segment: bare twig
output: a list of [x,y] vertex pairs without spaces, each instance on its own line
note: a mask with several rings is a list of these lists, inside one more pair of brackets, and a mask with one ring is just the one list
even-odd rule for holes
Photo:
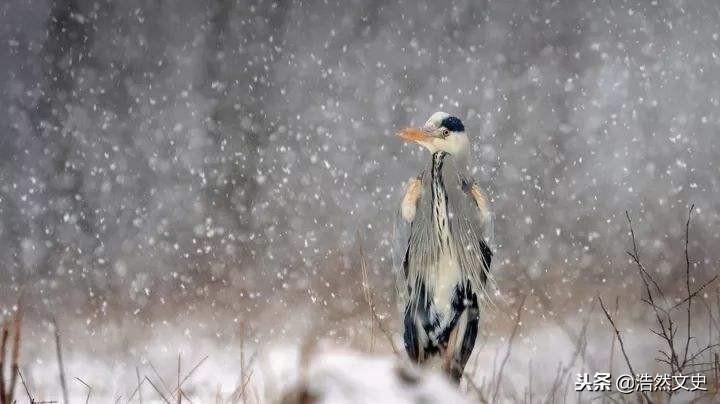
[[718,394],[716,393],[720,391],[720,356],[716,351],[714,354],[714,365],[715,387],[715,393]]
[[[598,296],[599,301],[602,309],[606,317],[610,323],[615,333],[616,337],[618,341],[627,366],[631,374],[635,375],[636,373],[633,368],[630,360],[625,349],[624,343],[619,331],[612,317],[606,308],[602,298]],[[642,392],[642,394],[645,399],[648,403],[652,403],[652,401],[645,391]]]
[[[672,318],[667,311],[661,308],[655,301],[655,293],[659,294],[662,299],[666,301],[666,299],[663,291],[655,280],[645,268],[640,259],[640,254],[638,249],[632,222],[628,212],[626,210],[626,216],[630,230],[633,247],[633,252],[627,252],[629,256],[633,258],[639,273],[640,278],[644,286],[647,298],[641,300],[650,306],[653,310],[659,328],[659,332],[652,331],[665,341],[668,347],[668,354],[670,365],[670,373],[674,374],[680,366],[679,357],[675,348],[674,342],[675,328]],[[651,285],[654,287],[655,292],[654,294]]]
[[[611,348],[610,353],[609,364],[608,368],[612,373],[614,360],[615,346],[615,336],[613,333],[611,340]],[[619,307],[620,297],[616,295],[615,304],[614,316],[617,316],[619,309]]]
[[9,404],[7,400],[8,399],[6,391],[4,371],[5,365],[7,342],[9,336],[9,332],[6,324],[3,322],[0,337],[0,404]]
[[246,396],[246,391],[250,381],[252,378],[254,371],[250,370],[247,375],[245,380],[243,380],[237,389],[239,393],[238,396],[243,398],[242,401],[243,403],[247,401],[244,397]]
[[175,392],[176,390],[177,396],[177,404],[182,404],[182,393],[180,377],[181,371],[181,353],[178,353],[177,374],[177,386]]
[[532,389],[533,383],[532,360],[533,359],[530,359],[528,363],[528,402],[532,403],[533,401],[533,393]]
[[[240,340],[240,377],[241,385],[243,384],[246,372],[245,366],[246,366],[245,354],[246,350],[245,343],[246,333],[245,326],[243,323],[240,328],[241,337]],[[238,397],[244,402],[246,393],[244,389],[238,390]]]
[[689,294],[679,302],[672,306],[670,310],[671,311],[676,309],[685,303],[696,297],[699,293],[709,285],[713,283],[717,280],[720,275],[717,275],[712,278],[704,283],[698,288],[696,290]]
[[682,366],[684,366],[688,361],[689,350],[690,341],[692,337],[691,332],[691,319],[692,315],[691,310],[693,296],[690,287],[690,261],[688,249],[689,241],[689,230],[693,212],[695,205],[692,204],[688,212],[688,217],[686,222],[685,235],[685,246],[684,250],[685,256],[685,278],[687,297],[687,319],[686,317],[687,332]]
[[137,394],[138,394],[139,402],[143,404],[142,391],[141,387],[145,380],[141,379],[139,369],[136,365],[136,372],[137,384],[135,388],[131,393],[128,398],[127,402],[129,403],[135,396]]
[[692,362],[706,352],[710,350],[719,346],[720,346],[720,344],[715,343],[713,344],[709,344],[704,347],[693,353],[688,357],[686,366],[690,366],[697,365]]
[[[244,358],[243,349],[241,349],[241,370],[240,381],[236,388],[231,395],[231,397],[234,397],[242,402],[246,402],[246,389],[254,373],[252,369],[245,371],[245,362]],[[254,353],[247,362],[248,366],[250,366],[254,363],[256,354]]]
[[59,372],[59,376],[61,388],[63,396],[63,403],[68,404],[69,403],[68,396],[68,392],[63,359],[62,352],[61,337],[58,325],[55,318],[52,318],[52,322],[54,330],[57,357]]
[[476,385],[475,383],[469,375],[466,375],[465,379],[467,383],[476,394],[478,398],[481,403],[487,404],[488,402],[483,393],[481,388]]
[[17,377],[20,373],[19,366],[19,359],[21,338],[22,308],[21,299],[18,300],[18,309],[14,318],[14,324],[11,369],[12,373],[11,375],[9,387],[6,392],[8,396],[7,403],[13,403],[14,389],[17,382]]
[[[685,267],[684,274],[685,278],[684,287],[685,297],[679,302],[673,305],[668,309],[661,307],[657,302],[657,297],[662,298],[666,307],[670,306],[662,289],[641,263],[634,232],[629,214],[626,213],[632,237],[633,251],[628,253],[633,259],[639,271],[647,297],[640,300],[653,308],[658,329],[650,329],[650,331],[661,339],[666,346],[665,350],[659,350],[660,357],[656,358],[657,362],[668,366],[671,374],[683,374],[687,372],[688,368],[698,366],[693,362],[717,346],[708,339],[708,344],[693,351],[690,342],[695,339],[692,333],[692,320],[693,300],[709,285],[717,280],[717,275],[693,291],[690,286],[691,281],[690,274],[691,260],[689,252],[689,246],[690,226],[695,205],[691,205],[688,211],[688,216],[685,225],[684,247]],[[685,304],[685,331],[684,340],[678,341],[677,334],[679,328],[674,321],[674,311]],[[711,328],[713,319],[710,307],[706,303],[711,321],[709,321]],[[675,391],[671,390],[667,392],[669,399]]]
[[[14,392],[17,381],[17,377],[19,370],[19,358],[21,338],[22,308],[21,299],[18,298],[17,311],[13,317],[12,323],[13,327],[11,332],[9,322],[3,322],[0,332],[0,404],[10,404],[14,403]],[[9,381],[6,385],[4,371],[9,361],[11,373]],[[8,348],[11,352],[8,358]]]
[[375,324],[375,306],[373,300],[373,296],[370,289],[369,283],[369,279],[367,273],[367,269],[364,260],[364,256],[360,239],[360,235],[358,234],[358,241],[360,253],[363,295],[367,304],[369,309],[370,329],[370,341],[369,352],[373,353],[374,347],[374,336],[375,332],[374,328]]
[[367,266],[363,249],[361,236],[359,231],[357,235],[359,253],[360,255],[360,263],[363,281],[362,280],[362,285],[366,302],[368,304],[371,314],[378,326],[390,345],[393,352],[396,356],[400,356],[400,352],[396,347],[391,333],[378,313],[372,298],[373,294],[369,287],[367,271]]
[[92,393],[92,387],[87,383],[85,381],[78,377],[73,378],[80,383],[83,384],[87,391],[86,398],[86,404],[88,404]]
[[35,404],[36,402],[32,395],[28,386],[26,383],[24,378],[20,369],[17,369],[17,373],[19,376],[27,396],[30,401],[31,404]]
[[626,219],[627,219],[631,234],[631,238],[633,246],[633,252],[627,252],[628,255],[631,256],[637,265],[642,275],[645,275],[652,284],[657,292],[665,299],[664,293],[658,284],[641,263],[640,255],[635,236],[634,230],[630,216],[626,210]]
[[590,314],[594,311],[595,303],[593,302],[579,335],[575,344],[575,350],[571,359],[564,367],[562,362],[558,362],[558,368],[556,374],[555,380],[554,380],[550,390],[546,396],[544,402],[551,402],[555,401],[555,397],[558,388],[562,385],[564,380],[570,375],[570,371],[579,357],[583,356],[587,342],[587,332],[590,320],[592,318]]
[[208,356],[206,355],[198,361],[190,371],[184,376],[180,382],[179,381],[178,388],[172,394],[176,394],[180,389],[191,377],[195,372],[208,358]]
[[149,377],[145,376],[145,378],[153,388],[159,395],[166,404],[171,404],[169,400],[166,397],[160,390],[152,381]]
[[138,382],[137,388],[138,396],[140,404],[143,404],[142,388],[141,383],[142,385],[142,381],[140,375],[139,369],[136,365],[136,372],[137,384]]
[[[160,383],[165,390],[171,397],[174,396],[171,389],[167,385],[162,377],[157,370],[157,369],[151,361],[148,361],[149,365],[150,365],[151,369],[160,382]],[[150,380],[146,377],[146,379]]]
[[523,307],[524,307],[527,296],[525,294],[522,298],[517,310],[515,318],[515,323],[508,341],[508,347],[504,357],[501,363],[497,376],[494,390],[491,402],[497,402],[497,396],[499,392],[503,374],[505,366],[511,354],[513,342],[515,338],[521,322],[520,320]]

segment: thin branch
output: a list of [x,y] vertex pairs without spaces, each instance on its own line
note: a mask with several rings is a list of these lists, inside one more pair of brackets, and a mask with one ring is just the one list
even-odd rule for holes
[[715,378],[715,387],[716,395],[720,388],[720,356],[716,351],[713,356],[713,362],[713,367]]
[[[241,371],[239,383],[236,388],[231,395],[231,397],[235,397],[239,400],[243,402],[247,401],[246,398],[246,388],[249,382],[252,378],[254,372],[252,368],[246,373],[244,369],[245,364],[244,355],[244,349],[241,348]],[[254,362],[257,353],[253,353],[253,354],[247,362],[248,366],[252,366]]]
[[687,333],[683,358],[683,366],[687,363],[689,352],[689,348],[691,337],[691,319],[692,315],[691,310],[693,295],[692,297],[690,286],[690,260],[688,251],[689,239],[689,229],[693,211],[695,206],[693,203],[689,210],[686,223],[685,236],[685,249],[684,247],[686,267],[685,275],[687,298]]
[[195,372],[208,358],[207,354],[195,364],[195,365],[185,376],[179,383],[178,388],[172,394],[176,394],[180,388],[184,385]]
[[[160,383],[167,393],[169,393],[171,397],[174,396],[171,389],[168,386],[154,365],[151,361],[148,361],[149,364],[156,377],[159,379]],[[149,378],[148,381],[150,381]]]
[[[254,371],[251,369],[246,377],[246,378],[238,387],[239,394],[237,395],[240,397],[244,397],[248,385],[252,378]],[[243,399],[243,403],[247,400]]]
[[[613,368],[615,349],[615,335],[612,335],[611,342],[611,348],[610,353],[609,364],[608,369],[612,372]],[[617,316],[619,309],[620,296],[618,295],[615,300],[615,305],[614,316]]]
[[83,384],[87,391],[86,400],[86,404],[88,404],[92,393],[92,386],[91,386],[79,377],[74,377],[75,380],[82,384]]
[[482,391],[474,382],[470,376],[470,375],[466,374],[465,381],[466,379],[467,383],[476,394],[478,398],[481,403],[487,404],[488,402],[484,395]]
[[371,314],[373,317],[379,328],[389,343],[392,350],[396,356],[400,356],[400,352],[395,345],[392,335],[382,319],[378,314],[372,298],[373,295],[368,283],[367,266],[363,249],[361,236],[358,230],[357,238],[360,257],[360,263],[362,275],[362,285],[366,302],[370,309]]
[[679,307],[685,303],[696,297],[699,293],[709,285],[716,281],[720,275],[717,275],[712,278],[704,283],[697,289],[682,300],[673,306],[672,306],[670,310],[673,310]]
[[140,403],[143,403],[141,387],[145,380],[140,378],[140,375],[138,367],[136,367],[136,372],[137,384],[135,388],[131,393],[128,398],[127,402],[129,403],[134,397],[137,393],[139,398]]
[[686,366],[691,366],[693,361],[704,353],[713,348],[720,346],[720,344],[716,343],[712,344],[709,344],[701,349],[694,353],[688,358]]
[[645,269],[641,262],[639,251],[637,244],[633,226],[629,213],[626,211],[625,213],[630,229],[633,246],[633,253],[627,252],[634,260],[638,266],[641,272],[647,276],[661,296],[661,297],[665,298],[664,294],[662,290],[654,279]]
[[6,391],[4,371],[6,354],[7,342],[9,335],[9,331],[6,324],[3,322],[1,331],[0,342],[0,404],[9,404],[7,400],[8,399]]
[[558,363],[558,368],[556,372],[556,376],[550,390],[546,395],[544,402],[553,402],[558,389],[562,384],[563,380],[568,376],[570,371],[579,357],[581,357],[585,354],[585,350],[587,343],[587,332],[590,321],[592,317],[591,315],[594,311],[595,306],[595,302],[593,301],[585,321],[582,326],[580,333],[575,344],[575,350],[570,361],[564,366],[562,361]]
[[505,366],[511,354],[512,350],[512,345],[520,325],[521,313],[526,301],[527,295],[524,295],[521,300],[516,313],[515,320],[516,320],[511,333],[510,337],[508,341],[508,348],[502,361],[497,375],[495,386],[491,402],[497,402],[497,396],[499,392],[503,374]]
[[[710,324],[715,327],[716,331],[720,334],[720,324],[718,324],[718,321],[712,311],[712,308],[705,298],[701,299],[701,300],[705,306],[710,320]],[[713,327],[709,327],[709,331],[711,332]],[[709,338],[710,341],[713,338]]]
[[20,369],[16,369],[17,373],[19,376],[27,396],[30,401],[31,404],[35,404],[36,402],[34,398],[33,398],[29,388],[27,385]]
[[[602,309],[606,317],[609,321],[614,331],[619,344],[627,366],[631,374],[635,375],[636,373],[627,354],[625,347],[624,342],[616,325],[612,317],[606,308],[602,298],[598,296],[599,301]],[[646,401],[651,404],[653,402],[649,397],[646,392],[641,392]]]
[[626,210],[626,216],[631,234],[631,239],[633,247],[633,252],[627,252],[629,256],[633,258],[639,273],[640,278],[645,288],[647,298],[640,299],[652,308],[656,318],[656,321],[660,329],[660,336],[667,344],[670,352],[671,360],[671,374],[675,374],[680,365],[674,342],[675,329],[673,325],[672,318],[667,311],[662,308],[656,303],[651,284],[655,290],[666,303],[667,301],[663,291],[655,280],[645,268],[640,259],[640,255],[631,219],[629,214]]
[[13,342],[12,353],[11,371],[12,371],[9,387],[8,391],[6,393],[8,397],[7,399],[7,403],[13,403],[14,389],[17,382],[17,377],[20,373],[19,366],[19,358],[21,338],[22,310],[21,298],[18,301],[18,309],[15,315],[14,322]]
[[137,386],[138,396],[140,404],[143,404],[142,388],[141,383],[142,385],[142,381],[140,375],[139,369],[136,365],[136,377],[138,384]]
[[63,396],[63,403],[68,404],[69,403],[68,396],[68,392],[62,352],[61,337],[58,325],[54,316],[51,321],[53,325],[55,339],[56,349],[60,383]]
[[182,392],[180,379],[181,375],[181,354],[179,351],[178,355],[177,370],[177,385],[176,389],[177,397],[177,404],[182,404]]
[[159,395],[166,404],[171,404],[170,402],[160,390],[152,381],[149,377],[145,376],[145,380],[147,380],[153,388]]

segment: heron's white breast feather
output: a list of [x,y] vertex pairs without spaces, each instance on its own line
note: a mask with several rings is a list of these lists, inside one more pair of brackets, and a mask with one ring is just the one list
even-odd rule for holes
[[430,272],[433,279],[428,279],[428,287],[433,290],[434,306],[439,310],[439,314],[446,320],[450,317],[451,306],[457,285],[462,283],[462,274],[458,263],[453,254],[445,253],[439,257],[436,270]]

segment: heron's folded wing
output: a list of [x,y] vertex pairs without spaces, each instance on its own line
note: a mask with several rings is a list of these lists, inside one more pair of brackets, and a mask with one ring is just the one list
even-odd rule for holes
[[393,229],[392,262],[393,270],[396,280],[395,284],[398,300],[397,302],[402,311],[408,299],[407,280],[407,275],[405,269],[405,263],[411,231],[411,222],[407,222],[403,217],[401,208],[398,208],[396,212]]
[[465,274],[471,282],[476,290],[481,290],[487,293],[485,287],[490,277],[490,266],[493,254],[492,249],[492,215],[489,209],[486,196],[475,182],[459,174],[460,187],[462,191],[458,196],[459,202],[457,208],[459,213],[454,221],[457,230],[457,240],[458,256],[461,262],[461,267],[464,268]]
[[[408,248],[411,236],[413,223],[417,215],[416,209],[422,189],[413,187],[418,187],[422,184],[419,176],[411,179],[400,206],[396,212],[393,229],[393,241],[392,250],[393,268],[396,278],[396,285],[398,300],[398,304],[402,306],[408,301],[407,260]],[[411,194],[415,191],[416,195]]]
[[489,206],[488,200],[486,195],[475,181],[464,176],[460,175],[460,179],[464,192],[469,198],[466,208],[469,214],[475,218],[479,219],[478,225],[481,229],[482,238],[487,248],[490,250],[494,240],[493,227],[493,216]]

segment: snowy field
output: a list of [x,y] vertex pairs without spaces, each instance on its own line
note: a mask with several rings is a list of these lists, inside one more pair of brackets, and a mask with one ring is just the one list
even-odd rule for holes
[[[534,319],[530,297],[519,324],[513,337],[512,313],[502,313],[499,307],[492,310],[483,327],[482,337],[466,370],[466,380],[461,383],[459,391],[439,371],[414,369],[402,356],[395,355],[379,330],[371,340],[369,328],[358,334],[354,342],[325,336],[302,339],[241,336],[241,325],[231,322],[221,325],[198,321],[158,322],[144,327],[135,321],[87,328],[81,323],[70,324],[71,331],[61,333],[70,398],[75,402],[85,400],[91,385],[90,402],[141,402],[164,402],[163,396],[173,402],[178,380],[178,365],[184,400],[191,402],[256,403],[299,402],[298,393],[323,403],[357,403],[472,402],[589,402],[599,399],[632,401],[634,396],[574,391],[578,373],[609,372],[616,376],[628,372],[611,329],[597,305],[588,313],[582,313],[560,322]],[[61,391],[53,333],[49,325],[27,332],[23,358],[24,375],[36,401],[57,400]],[[621,315],[625,346],[635,368],[651,374],[663,372],[664,367],[655,361],[659,340],[647,330],[651,324],[640,317],[646,310]],[[688,393],[674,397],[680,402],[701,396]],[[395,344],[401,346],[399,335],[394,334]]]

